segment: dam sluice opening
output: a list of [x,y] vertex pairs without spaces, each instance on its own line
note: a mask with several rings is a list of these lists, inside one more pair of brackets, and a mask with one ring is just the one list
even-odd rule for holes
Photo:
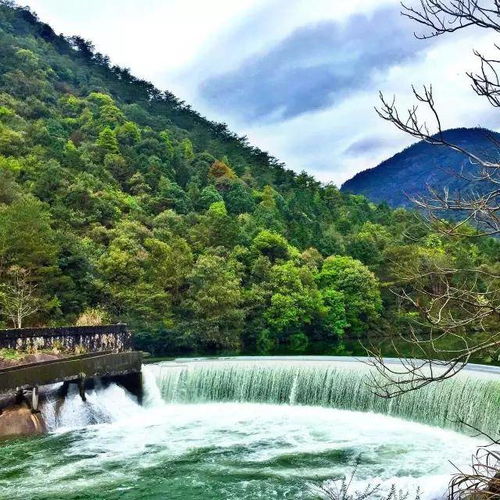
[[363,363],[332,360],[267,359],[181,360],[143,366],[143,400],[141,406],[133,395],[119,385],[95,386],[83,402],[76,388],[71,388],[64,402],[49,396],[42,404],[42,413],[50,432],[43,436],[4,442],[0,447],[0,498],[73,499],[135,499],[139,498],[198,499],[217,499],[322,498],[316,487],[350,475],[354,463],[358,463],[352,489],[362,491],[367,484],[381,485],[371,498],[384,498],[392,487],[410,493],[410,500],[420,487],[420,499],[443,499],[453,466],[466,467],[482,439],[459,432],[456,421],[458,417],[489,432],[494,432],[500,421],[500,377],[498,372],[465,371],[456,378],[392,400],[379,399],[366,384],[367,367]]

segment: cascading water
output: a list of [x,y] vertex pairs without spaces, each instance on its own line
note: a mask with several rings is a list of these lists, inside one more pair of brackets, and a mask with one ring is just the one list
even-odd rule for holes
[[85,391],[87,401],[83,402],[75,386],[70,386],[66,399],[62,400],[57,396],[57,387],[47,398],[43,403],[41,410],[45,424],[50,431],[56,431],[76,429],[95,424],[116,422],[142,411],[135,398],[123,388],[114,383],[106,387],[98,386],[94,389]]
[[307,405],[379,413],[403,418],[441,427],[458,428],[459,419],[494,435],[499,432],[500,414],[500,373],[488,373],[464,371],[452,379],[430,385],[395,399],[378,398],[367,383],[370,368],[362,363],[339,361],[304,361],[287,359],[277,360],[263,358],[254,360],[227,359],[219,361],[164,362],[147,368],[155,374],[163,399],[168,402],[191,403],[214,401],[228,401]]
[[499,411],[500,377],[472,372],[400,403],[376,400],[364,385],[365,365],[327,361],[255,360],[180,361],[144,366],[144,398],[142,407],[122,388],[113,384],[87,392],[87,402],[83,402],[75,390],[62,402],[50,396],[41,410],[52,432],[42,437],[4,443],[0,448],[0,499],[156,499],[251,500],[275,498],[320,499],[314,486],[351,474],[353,461],[359,462],[353,486],[361,490],[368,484],[381,484],[381,489],[370,498],[381,498],[392,486],[413,493],[421,486],[421,500],[442,499],[453,467],[449,461],[462,467],[467,466],[479,440],[452,431],[387,416],[392,415],[442,426],[451,425],[448,418],[451,413],[463,409],[467,416],[484,425],[494,426]]

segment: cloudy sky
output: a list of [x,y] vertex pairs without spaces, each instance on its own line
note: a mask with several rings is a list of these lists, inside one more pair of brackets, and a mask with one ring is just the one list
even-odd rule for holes
[[323,181],[332,181],[339,185],[357,172],[374,166],[412,141],[378,118],[374,110],[380,89],[389,96],[397,95],[403,107],[411,104],[409,93],[411,84],[421,85],[432,82],[445,128],[480,125],[496,129],[500,126],[487,104],[472,93],[464,72],[478,67],[471,50],[491,47],[493,39],[487,32],[471,31],[427,41],[416,40],[412,33],[420,28],[399,14],[399,1],[393,0],[38,0],[23,0],[59,33],[77,34],[93,41],[97,50],[110,56],[113,63],[130,68],[135,75],[152,81],[158,88],[170,90],[210,119],[226,122],[237,133],[248,136],[252,143],[269,152],[297,171],[305,170]]

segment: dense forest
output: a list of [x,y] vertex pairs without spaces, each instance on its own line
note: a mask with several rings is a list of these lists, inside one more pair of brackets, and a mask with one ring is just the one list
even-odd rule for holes
[[[461,152],[445,146],[437,146],[423,140],[412,145],[373,168],[360,172],[343,184],[341,191],[357,194],[362,194],[372,201],[377,202],[384,201],[393,207],[412,208],[412,199],[426,194],[428,186],[439,191],[447,189],[452,196],[469,196],[474,193],[484,194],[491,187],[491,183],[480,182],[477,169],[471,168],[470,159]],[[460,128],[445,130],[440,137],[444,140],[490,161],[496,161],[498,156],[498,144],[500,140],[500,134],[483,128]]]
[[112,65],[107,57],[95,51],[90,41],[60,36],[28,10],[3,2],[0,6],[0,325],[21,326],[15,315],[24,306],[22,326],[84,323],[86,318],[128,323],[134,329],[137,346],[159,355],[180,352],[273,352],[283,348],[302,353],[321,343],[334,345],[343,337],[399,332],[415,315],[389,289],[405,285],[409,271],[435,261],[451,267],[493,266],[500,250],[497,239],[444,239],[412,212],[370,202],[362,196],[342,193],[334,185],[323,185],[305,173],[295,174],[271,156],[230,132],[225,125],[206,120],[174,96],[132,76],[129,70]]

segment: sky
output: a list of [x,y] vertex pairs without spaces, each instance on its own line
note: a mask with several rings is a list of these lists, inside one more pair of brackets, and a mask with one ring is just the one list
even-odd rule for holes
[[92,41],[98,51],[109,56],[112,63],[130,68],[133,74],[150,81],[162,90],[169,90],[209,119],[227,123],[230,129],[249,138],[250,142],[273,155],[297,172],[304,170],[321,181],[341,184],[358,172],[374,166],[415,141],[378,117],[374,109],[380,91],[390,98],[395,95],[403,110],[411,104],[411,87],[432,83],[443,127],[482,126],[498,130],[500,126],[487,102],[473,93],[465,73],[478,67],[472,48],[489,51],[494,43],[493,36],[484,30],[465,31],[429,40],[419,40],[413,35],[422,31],[420,27],[401,15],[399,1],[392,0],[53,0],[23,0],[58,33],[81,36]]

